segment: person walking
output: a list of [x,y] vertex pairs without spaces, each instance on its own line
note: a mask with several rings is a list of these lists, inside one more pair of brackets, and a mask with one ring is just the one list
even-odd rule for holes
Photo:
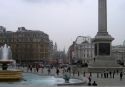
[[49,67],[48,70],[48,75],[50,75],[51,71]]
[[27,67],[27,72],[29,72],[30,68],[30,64],[28,64]]
[[106,78],[106,72],[104,70],[104,78]]
[[103,78],[103,72],[101,72],[101,78]]
[[30,69],[30,71],[31,73],[33,68],[31,64],[29,67]]
[[79,77],[79,70],[77,73]]
[[99,78],[99,72],[97,72],[97,78]]
[[59,74],[59,69],[57,67],[56,71],[57,77]]
[[39,68],[40,68],[39,64],[36,64],[36,71],[39,72]]
[[107,70],[106,70],[106,77],[107,79],[109,75],[109,71]]
[[120,80],[122,80],[123,74],[124,73],[120,72]]
[[116,72],[117,72],[117,76],[119,72],[118,68]]
[[73,77],[75,74],[75,70],[73,70]]
[[94,58],[94,63],[95,61],[95,56]]
[[110,70],[109,75],[110,73],[110,78],[112,78],[112,72]]
[[115,70],[113,73],[113,80],[115,75]]
[[84,78],[85,76],[85,71],[83,74]]
[[92,72],[90,72],[90,76],[92,77]]
[[91,76],[88,77],[89,81],[90,83],[91,81]]

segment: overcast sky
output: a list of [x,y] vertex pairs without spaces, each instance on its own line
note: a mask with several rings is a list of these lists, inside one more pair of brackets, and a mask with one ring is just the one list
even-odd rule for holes
[[[53,42],[57,42],[58,48],[58,49],[62,50],[65,46],[66,50],[72,43],[76,38],[78,36],[90,36],[93,38],[96,34],[98,30],[98,0],[0,0],[0,24],[1,26],[5,26],[9,31],[16,31],[18,27],[24,26],[28,29],[33,30],[40,30],[48,34],[50,38]],[[108,32],[116,39],[113,41],[113,45],[122,44],[125,39],[125,0],[107,0],[108,10]]]

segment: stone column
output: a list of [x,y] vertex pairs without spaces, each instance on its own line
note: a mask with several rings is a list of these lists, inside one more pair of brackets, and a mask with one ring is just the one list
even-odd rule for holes
[[99,21],[98,26],[98,32],[102,33],[106,33],[107,31],[107,7],[106,0],[98,0],[98,7],[99,5],[98,10],[98,23]]
[[99,54],[99,43],[97,43],[97,57]]

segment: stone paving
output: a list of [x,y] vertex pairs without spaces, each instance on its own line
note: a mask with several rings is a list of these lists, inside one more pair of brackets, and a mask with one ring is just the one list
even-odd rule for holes
[[[101,78],[101,77],[97,78],[97,74],[96,73],[92,73],[92,83],[93,81],[96,81],[98,85],[98,86],[125,86],[125,75],[123,75],[123,79],[122,80],[120,80],[120,75],[116,73],[114,79],[109,77],[109,78]],[[76,74],[74,75],[74,77],[76,77],[76,78],[82,78],[83,77],[83,74],[80,74],[80,76],[79,76]],[[49,75],[47,74],[47,69],[44,69],[44,71],[43,71],[42,75]],[[51,75],[55,75],[56,76],[55,74],[55,69],[52,70]],[[62,72],[64,71],[62,69],[60,69],[61,73],[60,73],[60,76],[62,76]],[[86,76],[85,77],[87,77],[88,79],[89,73],[86,73]],[[36,74],[41,74],[41,72],[37,73],[35,72]],[[73,75],[72,75],[73,76]]]
[[110,78],[100,78],[102,77],[97,78],[97,75],[94,73],[92,76],[92,81],[96,81],[99,86],[125,86],[125,75],[123,75],[123,79],[121,81],[120,79],[120,75],[118,74],[115,75],[114,79],[109,77]]
[[[97,86],[125,86],[125,75],[123,75],[123,79],[121,81],[120,79],[120,75],[116,73],[115,76],[115,78],[114,79],[109,77],[110,78],[104,78],[98,77],[97,79],[97,74],[96,73],[92,73],[92,78],[91,76],[92,82],[95,81],[97,81],[95,82],[99,85]],[[3,84],[5,85],[1,84],[0,83],[0,87],[44,87],[46,86],[36,85],[29,85],[31,84],[27,85],[20,85],[12,84],[14,85],[10,84]],[[35,70],[35,68],[33,72],[28,72],[31,73],[42,75],[48,75],[47,70],[49,69],[44,68],[44,70],[40,69],[39,72],[34,72]],[[52,69],[51,72],[50,76],[51,75],[58,76],[55,74],[56,70],[56,69]],[[83,77],[83,73],[82,75],[81,73],[79,77],[76,73],[74,77],[82,79],[81,78]],[[64,70],[60,69],[60,75],[59,73],[60,78],[62,76],[64,75],[62,75],[63,71]],[[88,77],[89,75],[89,73],[86,73],[85,77]],[[25,67],[24,70],[23,68],[24,72],[27,72],[27,70]],[[67,87],[72,87],[70,86],[64,86]],[[77,87],[79,86],[75,86],[73,87]],[[81,84],[80,86],[82,86]],[[54,87],[56,87],[55,85]],[[61,87],[63,87],[62,85]]]

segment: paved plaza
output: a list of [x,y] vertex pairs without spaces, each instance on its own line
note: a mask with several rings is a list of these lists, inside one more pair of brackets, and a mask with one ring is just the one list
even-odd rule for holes
[[[111,79],[109,75],[109,78],[101,78],[101,77],[100,75],[97,79],[97,74],[96,73],[92,73],[92,82],[95,81],[97,82],[98,86],[125,86],[125,75],[123,75],[123,79],[121,80],[120,81],[120,77],[119,73],[117,74],[116,72],[114,79],[112,77]],[[48,75],[47,70],[48,69],[44,69],[42,73],[40,72],[36,73],[38,72],[33,72],[33,73],[41,75]],[[83,78],[83,74],[81,72],[79,77],[76,73],[74,76],[76,78],[78,78],[82,79]],[[51,75],[57,76],[56,75],[56,69],[52,69],[51,71]],[[63,73],[62,75],[63,71],[64,70],[60,69],[60,73],[59,76],[62,77],[63,75]],[[89,74],[90,73],[86,73],[86,76],[84,77],[88,78]],[[73,76],[72,73],[71,76]]]
[[[100,74],[98,78],[97,77],[97,73],[92,73],[91,81],[92,80],[91,82],[96,81],[96,82],[98,85],[99,86],[125,86],[125,75],[123,75],[123,79],[121,81],[120,79],[120,75],[116,73],[114,79],[109,77],[110,78],[101,78]],[[5,84],[0,84],[0,87],[46,87],[44,86],[38,85],[34,84],[36,85],[27,84],[29,85],[21,84],[14,84],[9,83]],[[48,75],[48,70],[47,72],[48,69],[47,68],[41,69],[40,68],[39,72],[36,72],[34,68],[32,72],[29,71],[27,72],[27,68],[22,68],[22,69],[25,73],[33,73],[39,75],[46,75],[44,76]],[[56,75],[56,69],[54,68],[52,69],[51,70],[51,74],[49,75],[52,75],[56,77],[61,77],[63,76],[63,69],[60,69],[60,73],[59,76]],[[74,76],[73,75],[72,73],[71,76],[76,78],[82,79],[83,78],[83,74],[81,73],[80,72],[79,76],[78,76],[77,72]],[[87,79],[90,74],[88,72],[87,74],[86,72],[85,77],[88,82],[88,79]],[[77,85],[80,86],[88,86],[86,84],[84,85]],[[56,86],[57,85],[53,86],[56,87]],[[71,86],[66,86],[69,87]],[[63,87],[62,85],[61,87]]]

